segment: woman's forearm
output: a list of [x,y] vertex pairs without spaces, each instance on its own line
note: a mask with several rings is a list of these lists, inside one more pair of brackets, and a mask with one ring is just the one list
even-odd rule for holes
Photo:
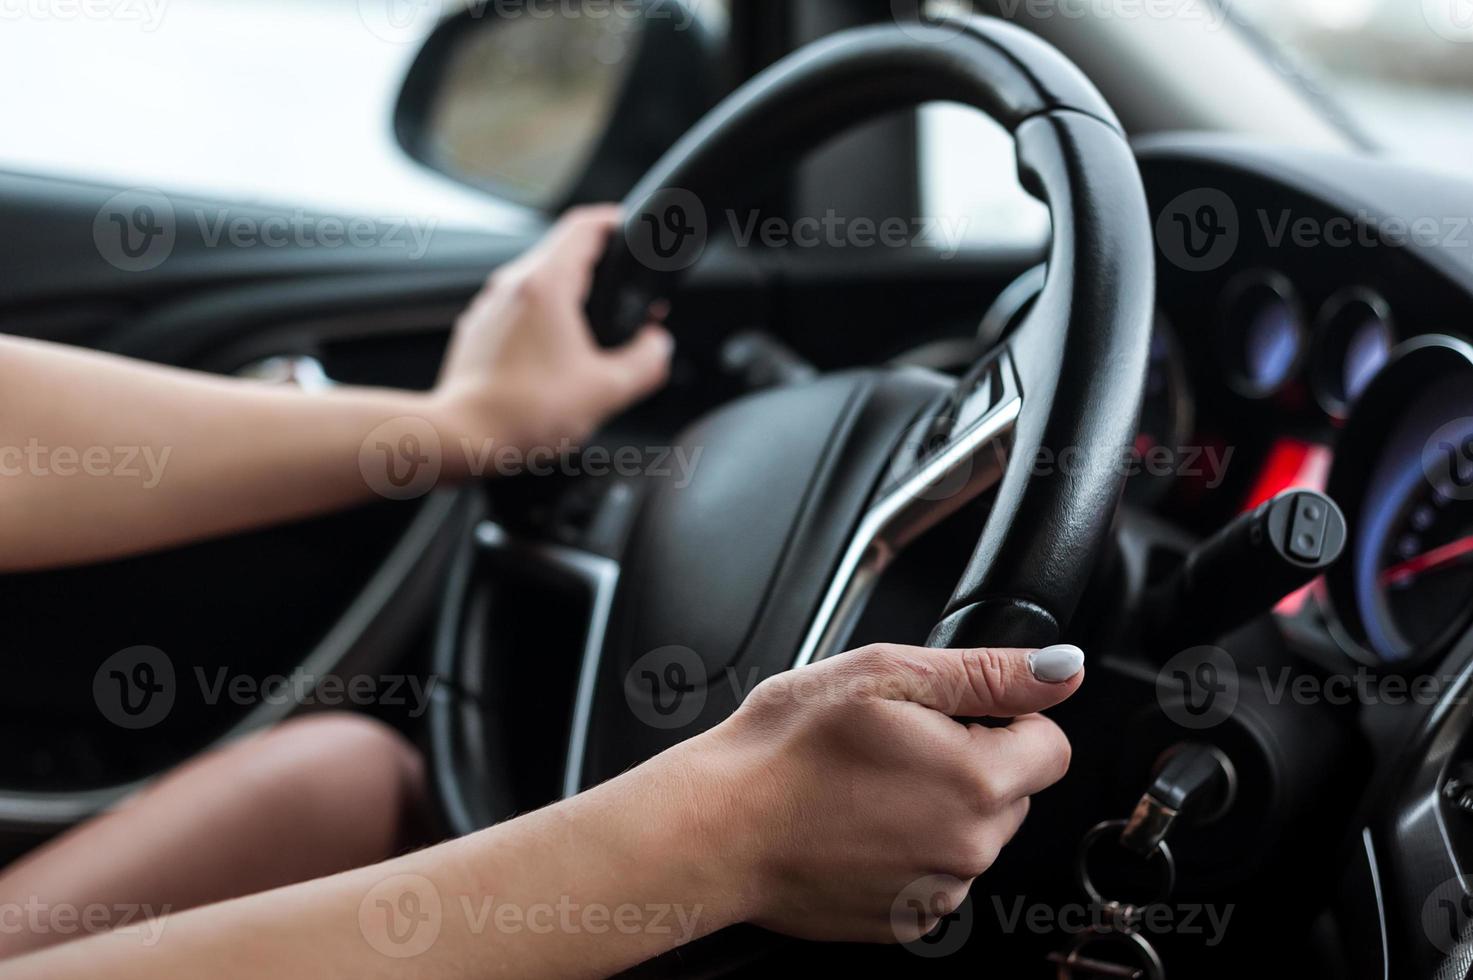
[[[1059,728],[1037,713],[1070,697],[1083,681],[1084,654],[1076,649],[947,651],[875,646],[767,679],[721,725],[574,799],[491,830],[375,867],[189,912],[6,961],[6,980],[188,977],[207,976],[237,980],[404,977],[440,980],[493,977],[555,978],[608,976],[731,924],[745,921],[804,939],[855,942],[912,942],[957,908],[1020,826],[1032,796],[1060,779],[1069,765],[1069,745]],[[955,718],[1013,718],[1007,729],[961,724]]]
[[544,455],[581,440],[611,415],[659,389],[667,377],[672,344],[663,329],[651,323],[634,342],[608,351],[595,344],[583,311],[592,269],[619,217],[608,207],[571,211],[534,250],[497,273],[457,322],[439,384],[431,394],[345,387],[315,393],[174,369],[43,342],[0,338],[0,555],[0,572],[95,562],[302,518],[382,497],[399,500],[424,494],[439,480],[462,478],[490,468],[506,448]]
[[694,798],[692,778],[679,771],[688,752],[660,758],[583,796],[475,835],[381,865],[162,919],[146,928],[114,933],[51,949],[7,964],[8,977],[93,978],[104,963],[109,977],[151,979],[169,976],[231,978],[293,977],[556,978],[607,976],[740,920],[748,913],[731,899],[740,874],[732,840],[714,840],[699,816],[713,801]]
[[[204,375],[41,342],[0,338],[0,532],[7,544],[0,552],[0,570],[9,571],[92,562],[310,516],[373,499],[377,473],[368,466],[399,464],[401,477],[432,451],[454,476],[458,451],[388,437],[438,431],[438,407],[430,395],[351,387],[310,394],[297,389]],[[379,429],[383,448],[372,444]]]

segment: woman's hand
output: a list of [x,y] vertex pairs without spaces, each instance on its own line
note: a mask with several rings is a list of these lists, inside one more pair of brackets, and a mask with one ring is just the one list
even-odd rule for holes
[[[1064,777],[1071,749],[1060,728],[1036,713],[1069,698],[1083,681],[1083,656],[1075,648],[1056,648],[1037,654],[1006,650],[946,651],[878,645],[773,678],[759,685],[732,719],[682,748],[704,801],[722,801],[711,832],[722,838],[712,852],[731,857],[725,872],[746,893],[745,917],[769,929],[810,940],[908,942],[925,934],[965,899],[970,882],[988,870],[1028,814],[1029,798]],[[958,723],[955,717],[1017,717],[1009,727],[996,729]]]
[[[376,493],[399,500],[429,492],[436,478],[464,479],[503,448],[556,454],[587,436],[610,415],[661,387],[668,373],[671,350],[668,334],[654,322],[622,350],[604,351],[592,338],[583,310],[595,265],[618,222],[616,209],[605,207],[572,211],[531,252],[499,271],[459,322],[439,387],[431,394],[345,386],[308,394],[292,387],[216,377],[38,341],[0,337],[0,446],[68,449],[73,462],[65,468],[24,464],[0,486],[1,571],[37,570],[109,560],[296,520],[360,504]],[[398,437],[425,427],[440,439],[442,467],[423,469],[428,456]],[[74,532],[106,513],[109,519],[86,535]]]
[[[1061,778],[1070,759],[1063,733],[1034,713],[1068,698],[1081,684],[1083,655],[1069,647],[1031,654],[998,650],[948,651],[873,646],[760,684],[731,720],[582,795],[470,836],[372,867],[173,916],[155,946],[123,931],[66,944],[6,964],[16,978],[91,978],[103,968],[120,980],[208,974],[227,980],[283,976],[414,976],[433,978],[491,975],[533,978],[606,977],[742,920],[811,939],[889,942],[917,939],[964,899],[970,879],[986,871],[1026,814],[1029,796]],[[961,725],[953,717],[1016,716],[1006,730]]]
[[447,445],[469,443],[557,450],[585,439],[608,417],[659,390],[667,380],[673,344],[664,328],[653,321],[624,348],[606,351],[594,340],[584,311],[595,268],[619,222],[619,210],[612,205],[570,210],[534,249],[495,272],[457,324],[439,385],[433,397]]

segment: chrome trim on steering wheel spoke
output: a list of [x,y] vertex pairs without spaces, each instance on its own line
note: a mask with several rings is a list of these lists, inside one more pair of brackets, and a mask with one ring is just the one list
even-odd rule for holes
[[[862,520],[815,615],[794,666],[800,666],[833,655],[844,642],[881,572],[915,539],[987,492],[998,483],[1007,461],[1012,435],[1022,410],[1021,388],[1008,353],[1002,353],[977,388],[977,399],[986,403],[982,411],[961,411],[966,429],[942,448],[918,460],[916,468],[882,491]],[[482,524],[476,535],[482,548],[518,553],[555,567],[585,584],[591,601],[562,786],[564,797],[580,793],[594,701],[608,628],[621,573],[621,564],[610,558],[560,546],[513,541],[497,524]]]
[[586,630],[562,787],[564,798],[576,796],[581,790],[581,777],[599,668],[621,571],[619,562],[601,555],[549,543],[520,541],[509,536],[502,526],[486,521],[475,530],[478,545],[487,551],[509,553],[536,561],[575,579],[588,590],[590,601],[589,619]]
[[961,434],[928,458],[894,488],[886,491],[863,517],[823,599],[795,660],[795,668],[822,660],[840,652],[882,573],[910,543],[994,487],[1001,479],[1011,447],[1011,438],[1022,410],[1023,394],[1009,354],[1003,352],[986,376],[1001,389],[986,393],[990,407]]

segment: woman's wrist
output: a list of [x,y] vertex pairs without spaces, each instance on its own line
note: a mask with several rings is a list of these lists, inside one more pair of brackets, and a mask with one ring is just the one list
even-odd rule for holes
[[468,393],[444,385],[422,396],[422,414],[435,430],[440,442],[442,459],[441,480],[459,483],[474,476],[490,475],[497,471],[497,460],[510,449],[520,449],[521,436],[510,411],[482,393]]
[[[755,877],[757,828],[749,806],[739,804],[731,753],[706,734],[676,747],[637,768],[558,805],[462,840],[466,858],[459,863],[468,877],[463,887],[473,896],[497,895],[499,900],[544,905],[560,903],[579,910],[604,909],[637,919],[636,911],[648,916],[643,930],[634,921],[615,937],[607,934],[599,952],[611,973],[760,915]],[[556,955],[573,955],[581,935],[566,936]],[[518,882],[535,882],[531,892],[519,891]]]
[[765,888],[762,877],[767,865],[760,779],[744,771],[742,754],[718,728],[679,745],[654,761],[665,769],[658,777],[667,785],[668,805],[661,808],[668,817],[664,832],[693,876],[689,886],[702,892],[720,928],[761,917]]
[[637,889],[657,897],[658,902],[681,905],[699,926],[697,938],[760,916],[759,900],[762,892],[757,871],[763,866],[760,829],[755,810],[755,788],[739,778],[734,758],[718,734],[707,733],[671,749],[634,770],[575,799],[574,816],[594,829],[600,853],[620,856],[621,862],[651,876]]

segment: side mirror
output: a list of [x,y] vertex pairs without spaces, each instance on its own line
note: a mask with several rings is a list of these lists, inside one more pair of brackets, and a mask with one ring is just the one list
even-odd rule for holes
[[695,0],[474,0],[469,8],[441,23],[426,42],[407,75],[395,112],[396,137],[412,158],[459,181],[542,211],[557,211],[574,204],[622,198],[669,147],[712,106],[719,96],[718,48]]

